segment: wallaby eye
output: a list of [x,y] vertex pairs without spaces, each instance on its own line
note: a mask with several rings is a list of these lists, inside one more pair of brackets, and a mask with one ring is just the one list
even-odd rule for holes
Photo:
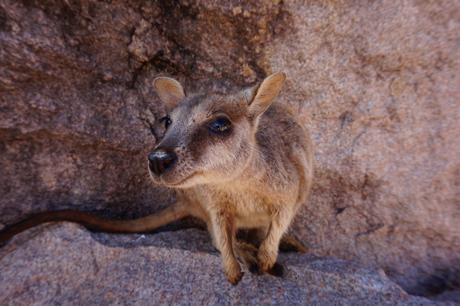
[[230,120],[225,117],[218,117],[218,118],[210,122],[208,125],[209,130],[217,134],[223,134],[228,133],[231,129],[231,124]]
[[164,125],[166,129],[170,126],[172,122],[169,116],[167,115],[163,117],[158,121],[163,122],[164,122]]

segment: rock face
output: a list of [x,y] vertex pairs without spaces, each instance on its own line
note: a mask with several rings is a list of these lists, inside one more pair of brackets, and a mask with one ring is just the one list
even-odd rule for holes
[[222,90],[252,84],[271,72],[282,70],[289,76],[279,102],[291,105],[312,133],[316,148],[316,179],[310,200],[301,211],[292,228],[297,236],[308,242],[313,253],[320,256],[329,255],[381,266],[389,276],[411,293],[434,294],[459,285],[460,273],[460,123],[460,3],[454,0],[438,1],[263,1],[251,2],[210,0],[174,1],[5,1],[0,2],[0,222],[8,224],[32,212],[66,208],[101,211],[105,214],[128,218],[153,212],[173,200],[173,193],[150,185],[145,165],[146,155],[163,132],[157,120],[164,115],[164,108],[152,91],[151,82],[156,75],[170,75],[180,80],[190,92],[217,87]]
[[100,234],[91,236],[87,231],[75,225],[49,226],[46,231],[28,232],[0,250],[0,282],[1,286],[0,301],[3,305],[14,304],[57,305],[67,304],[90,305],[172,305],[258,305],[267,304],[302,305],[434,305],[435,303],[423,298],[410,296],[386,277],[382,271],[361,268],[354,263],[306,255],[294,255],[281,257],[289,272],[282,278],[251,275],[247,270],[242,281],[236,287],[229,284],[222,272],[219,254],[213,251],[208,236],[204,231],[190,230],[143,236],[137,235],[123,236],[115,238]]

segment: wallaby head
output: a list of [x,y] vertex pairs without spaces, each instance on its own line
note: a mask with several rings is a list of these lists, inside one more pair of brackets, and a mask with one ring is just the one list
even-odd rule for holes
[[257,131],[259,119],[272,103],[280,91],[285,79],[285,73],[276,73],[269,76],[258,85],[229,95],[214,93],[204,93],[188,96],[178,81],[165,77],[158,77],[153,82],[154,89],[168,109],[168,115],[162,119],[166,127],[166,131],[162,139],[148,157],[150,174],[154,182],[174,188],[187,188],[198,184],[221,183],[231,180],[238,176],[253,157],[257,147],[255,135]]

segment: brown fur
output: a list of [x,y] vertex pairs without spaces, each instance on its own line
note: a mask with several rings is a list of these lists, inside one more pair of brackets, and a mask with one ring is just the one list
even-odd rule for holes
[[[162,213],[131,221],[114,221],[85,216],[73,217],[43,217],[37,222],[30,221],[8,229],[0,234],[0,241],[8,239],[16,233],[39,223],[60,220],[67,220],[81,223],[91,228],[116,232],[135,232],[151,230],[185,216],[192,216],[203,220],[206,224],[214,245],[221,253],[224,270],[229,281],[235,285],[243,276],[237,257],[252,269],[256,266],[260,272],[278,274],[281,268],[276,263],[279,247],[301,251],[306,251],[301,243],[285,234],[300,205],[306,201],[310,189],[313,170],[313,160],[312,145],[308,134],[285,107],[278,103],[271,104],[278,94],[285,79],[284,74],[278,73],[268,77],[258,86],[230,95],[209,94],[200,96],[185,97],[183,88],[177,81],[167,78],[157,78],[153,84],[159,96],[170,109],[171,124],[157,147],[173,148],[179,159],[172,169],[158,176],[150,172],[153,182],[177,189],[178,202]],[[207,125],[221,115],[232,121],[231,129],[223,135],[210,132]],[[261,240],[258,248],[237,240],[236,234],[239,229],[254,229]]]

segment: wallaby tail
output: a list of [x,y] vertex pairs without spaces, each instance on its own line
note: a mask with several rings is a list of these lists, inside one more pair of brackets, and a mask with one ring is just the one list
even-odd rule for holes
[[157,213],[140,218],[131,220],[112,220],[99,217],[90,213],[71,210],[65,210],[49,212],[45,212],[34,214],[19,222],[10,226],[7,226],[4,230],[0,231],[0,244],[2,244],[10,239],[14,236],[28,229],[41,224],[49,222],[68,221],[80,224],[91,230],[116,233],[135,233],[152,231],[160,227],[190,215],[185,206],[178,202]]

